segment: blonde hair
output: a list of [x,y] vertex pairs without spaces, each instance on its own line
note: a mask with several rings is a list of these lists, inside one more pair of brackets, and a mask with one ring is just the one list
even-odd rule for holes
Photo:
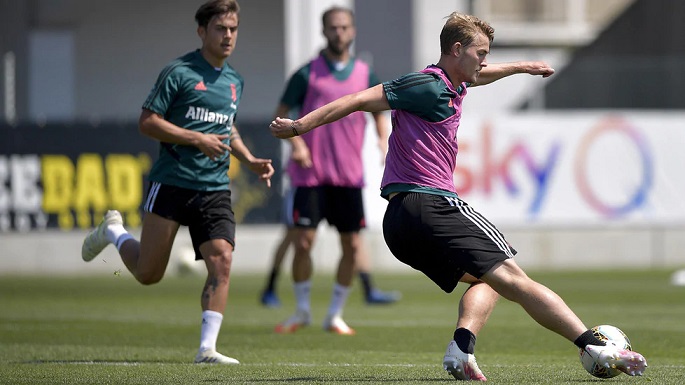
[[466,47],[473,42],[477,34],[481,33],[488,37],[489,41],[492,42],[494,38],[494,29],[487,23],[472,15],[463,14],[455,12],[446,17],[447,20],[441,31],[440,38],[441,54],[449,54],[453,45],[457,42],[459,42]]

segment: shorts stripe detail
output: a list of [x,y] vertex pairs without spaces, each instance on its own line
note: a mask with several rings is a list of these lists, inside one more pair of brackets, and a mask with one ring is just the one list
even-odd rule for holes
[[294,218],[293,214],[294,210],[294,198],[298,187],[291,187],[286,193],[284,197],[285,224],[289,227],[294,227]]
[[151,212],[153,207],[154,207],[154,203],[158,193],[161,186],[161,182],[152,182],[150,190],[144,207],[144,211],[147,212]]
[[457,206],[461,214],[470,220],[484,232],[509,258],[513,258],[514,256],[507,242],[499,231],[485,218],[471,207],[465,204],[462,200],[457,198]]

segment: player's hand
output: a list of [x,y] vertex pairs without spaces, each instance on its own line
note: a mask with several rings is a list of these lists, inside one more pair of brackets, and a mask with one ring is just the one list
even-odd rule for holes
[[283,139],[291,138],[303,134],[303,132],[299,132],[295,129],[293,125],[294,121],[292,119],[276,117],[271,123],[269,127],[273,136]]
[[306,144],[300,138],[301,143],[297,144],[293,143],[291,155],[292,160],[296,162],[300,167],[305,168],[312,168],[312,163],[311,154]]
[[530,62],[527,72],[532,75],[540,75],[544,78],[548,77],[554,74],[555,70],[546,63],[544,62]]
[[260,179],[266,182],[267,187],[271,187],[271,183],[270,179],[274,174],[274,169],[272,165],[272,159],[267,159],[256,158],[247,164],[248,168],[253,172],[258,175]]
[[231,150],[230,146],[223,142],[228,138],[228,134],[200,134],[197,145],[201,152],[214,161],[224,156],[226,152],[230,152]]

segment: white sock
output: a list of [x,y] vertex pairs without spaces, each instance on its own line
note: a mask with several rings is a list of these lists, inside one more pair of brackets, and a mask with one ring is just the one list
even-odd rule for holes
[[209,310],[202,311],[201,339],[200,344],[200,351],[207,350],[207,349],[216,350],[216,344],[223,318],[221,313]]
[[125,233],[118,237],[116,242],[115,245],[118,251],[119,249],[120,251],[122,244],[123,246],[124,242],[130,239],[134,239],[134,237],[129,233]]
[[350,287],[343,286],[338,283],[337,282],[334,286],[330,305],[329,307],[327,317],[333,317],[339,315],[341,315],[350,291]]
[[297,311],[303,312],[309,314],[311,313],[310,308],[311,280],[307,280],[299,283],[294,283],[294,291],[296,299],[296,307]]
[[106,227],[106,229],[105,234],[110,243],[114,244],[116,245],[119,237],[124,234],[128,234],[128,233],[124,227],[120,224],[113,224],[115,225],[110,225]]

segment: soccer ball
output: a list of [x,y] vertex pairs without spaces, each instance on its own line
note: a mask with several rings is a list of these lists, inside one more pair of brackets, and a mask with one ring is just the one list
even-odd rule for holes
[[[624,332],[615,326],[607,325],[601,325],[591,328],[595,337],[604,342],[613,344],[622,349],[628,350],[632,350],[630,341]],[[622,373],[622,372],[617,369],[605,367],[597,364],[593,358],[584,349],[580,349],[579,353],[581,362],[586,371],[592,375],[599,378],[611,378],[617,376]]]
[[182,276],[201,275],[206,274],[207,271],[203,262],[195,260],[195,251],[192,246],[183,246],[175,250],[176,264],[176,270],[178,275]]

